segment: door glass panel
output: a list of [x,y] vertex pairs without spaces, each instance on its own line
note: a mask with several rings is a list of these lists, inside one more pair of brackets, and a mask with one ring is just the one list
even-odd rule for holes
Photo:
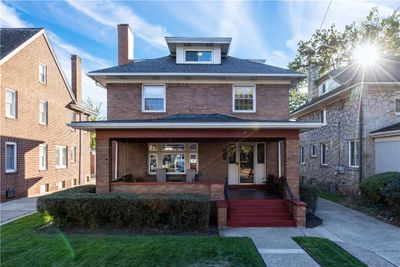
[[240,145],[240,183],[253,183],[254,181],[254,146],[252,145]]
[[236,164],[236,144],[229,144],[229,149],[228,153],[229,155],[228,154],[229,160],[229,164]]

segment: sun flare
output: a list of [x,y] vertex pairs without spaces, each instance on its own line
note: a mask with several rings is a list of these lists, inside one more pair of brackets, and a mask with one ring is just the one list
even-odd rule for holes
[[379,57],[379,50],[377,46],[373,44],[362,44],[355,49],[353,55],[356,62],[361,65],[366,66],[374,64]]

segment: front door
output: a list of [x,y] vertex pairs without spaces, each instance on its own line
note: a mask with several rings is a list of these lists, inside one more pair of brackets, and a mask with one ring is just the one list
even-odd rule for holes
[[254,183],[254,144],[239,144],[239,173],[240,183]]

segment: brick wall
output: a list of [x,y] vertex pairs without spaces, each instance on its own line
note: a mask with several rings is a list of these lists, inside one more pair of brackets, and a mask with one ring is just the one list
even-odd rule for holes
[[257,108],[255,113],[236,113],[232,112],[232,84],[167,84],[166,89],[166,113],[143,113],[141,105],[142,84],[109,84],[107,87],[107,117],[109,120],[120,119],[146,119],[163,117],[169,115],[181,113],[188,114],[209,114],[216,113],[225,114],[241,118],[252,119],[279,120],[288,120],[288,98],[289,85],[278,85],[256,84],[256,106]]
[[[72,101],[64,82],[43,36],[40,36],[7,61],[1,67],[0,127],[0,146],[1,162],[0,166],[1,182],[1,200],[5,199],[5,193],[8,188],[15,188],[17,197],[36,195],[40,193],[40,185],[49,183],[50,191],[57,191],[57,182],[66,181],[66,188],[71,186],[73,179],[79,179],[80,134],[82,139],[82,162],[81,175],[82,181],[90,174],[89,157],[89,133],[77,130],[73,131],[65,124],[70,122],[72,111],[65,107]],[[5,165],[4,152],[6,140],[17,142],[17,173],[5,174]],[[5,89],[12,89],[17,91],[17,119],[5,118]],[[56,145],[66,145],[68,151],[67,169],[56,169]],[[48,102],[48,125],[39,125],[39,100],[44,100]],[[39,144],[47,144],[47,170],[39,172]],[[41,84],[38,80],[38,69],[39,63],[45,64],[47,68],[47,84]],[[76,146],[76,161],[71,163],[68,149],[71,145]]]

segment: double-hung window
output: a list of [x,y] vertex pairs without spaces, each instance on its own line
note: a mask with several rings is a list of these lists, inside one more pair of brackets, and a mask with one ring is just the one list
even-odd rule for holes
[[40,144],[39,147],[39,170],[46,170],[47,168],[47,145],[45,144]]
[[142,92],[142,112],[165,112],[166,110],[166,86],[164,85],[143,85]]
[[316,145],[311,145],[311,155],[312,157],[316,157],[317,155],[316,148],[317,150]]
[[322,165],[326,166],[327,164],[327,145],[325,144],[321,144],[321,149],[320,147],[321,153],[321,165]]
[[46,84],[47,80],[47,66],[43,64],[39,64],[39,82],[43,84]]
[[65,146],[56,146],[56,168],[58,169],[62,168],[66,168],[67,162],[67,147]]
[[13,173],[17,171],[17,144],[14,142],[6,142],[5,145],[5,161],[6,173]]
[[76,160],[76,146],[71,146],[69,150],[70,150],[70,160],[71,162],[75,162]]
[[358,142],[356,141],[349,141],[348,147],[349,151],[348,156],[349,154],[349,166],[352,167],[359,167],[359,163],[358,146]]
[[47,125],[48,119],[48,103],[45,101],[40,101],[39,104],[39,123],[42,125]]
[[213,52],[210,50],[186,50],[185,53],[185,62],[190,63],[211,63],[213,60]]
[[326,109],[322,109],[321,111],[320,109],[320,119],[321,123],[327,123]]
[[256,110],[256,89],[254,85],[236,85],[234,86],[233,87],[233,101],[232,106],[233,112],[255,112]]
[[304,146],[300,146],[300,162],[301,164],[305,164],[305,157],[304,150]]
[[396,98],[395,101],[395,111],[396,115],[400,115],[400,98]]
[[5,113],[7,118],[10,118],[15,119],[16,117],[16,90],[6,89],[5,94],[5,109],[6,109]]

